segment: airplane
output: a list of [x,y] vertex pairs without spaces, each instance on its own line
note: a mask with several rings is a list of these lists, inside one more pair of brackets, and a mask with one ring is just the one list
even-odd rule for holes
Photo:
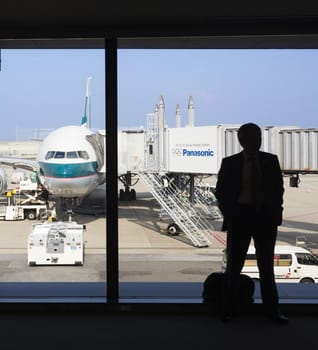
[[[0,164],[29,171],[35,173],[39,183],[44,189],[57,198],[61,198],[61,202],[67,208],[71,208],[80,203],[81,199],[96,189],[97,187],[105,182],[105,158],[104,154],[105,144],[105,131],[93,132],[90,128],[90,85],[91,77],[87,78],[84,114],[80,125],[71,125],[61,127],[51,132],[43,141],[39,147],[36,160],[31,160],[12,158],[0,158]],[[0,168],[0,190],[4,191],[6,186],[6,180],[4,170]]]

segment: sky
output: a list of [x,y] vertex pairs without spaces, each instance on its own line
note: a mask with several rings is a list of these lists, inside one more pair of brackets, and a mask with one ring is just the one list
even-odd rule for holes
[[[195,125],[239,124],[251,121],[263,126],[277,125],[282,126],[317,127],[318,103],[318,50],[221,50],[217,49],[205,50],[118,50],[118,125],[123,128],[146,127],[146,114],[153,112],[162,95],[165,102],[165,115],[168,126],[175,127],[175,107],[180,104],[182,125],[187,125],[187,107],[190,94],[195,102]],[[91,91],[92,129],[104,128],[105,112],[105,63],[104,50],[56,50],[40,49],[34,50],[2,49],[1,54],[0,89],[0,115],[2,123],[0,130],[0,141],[14,140],[29,136],[27,130],[42,129],[53,129],[66,125],[79,125],[83,114],[87,78],[92,76]]]

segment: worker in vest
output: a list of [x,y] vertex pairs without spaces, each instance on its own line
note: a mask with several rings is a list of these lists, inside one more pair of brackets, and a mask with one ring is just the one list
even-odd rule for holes
[[53,209],[52,209],[50,217],[48,219],[49,222],[53,222],[57,221],[57,216],[56,209],[54,206]]

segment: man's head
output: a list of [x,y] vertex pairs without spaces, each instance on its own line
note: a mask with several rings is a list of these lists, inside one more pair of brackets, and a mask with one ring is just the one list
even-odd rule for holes
[[261,130],[258,125],[257,125],[253,123],[246,123],[248,124],[244,124],[239,128],[238,133],[238,138],[241,145],[246,153],[250,155],[254,155],[259,149],[260,148],[262,139]]

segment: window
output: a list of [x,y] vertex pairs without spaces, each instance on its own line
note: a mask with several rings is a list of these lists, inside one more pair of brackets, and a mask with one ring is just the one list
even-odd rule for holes
[[274,266],[290,266],[292,263],[292,256],[289,254],[275,254],[274,257]]
[[67,158],[70,159],[74,159],[78,158],[77,152],[73,151],[71,152],[67,152],[66,155],[67,153]]
[[[8,123],[13,121],[13,116],[22,115],[20,108],[28,115],[28,129],[22,128],[24,118],[14,120],[17,124],[17,133],[8,125],[7,132],[0,135],[0,140],[8,140],[6,147],[13,147],[19,150],[19,158],[23,158],[22,163],[39,170],[40,190],[36,182],[25,181],[20,185],[21,192],[13,198],[18,203],[23,205],[24,220],[1,220],[2,242],[1,246],[2,252],[12,248],[9,255],[0,254],[0,266],[1,280],[3,284],[13,282],[19,285],[30,281],[34,282],[35,288],[27,294],[31,299],[35,297],[95,295],[105,302],[106,262],[106,234],[104,174],[95,172],[97,165],[92,162],[76,162],[77,158],[88,160],[89,156],[83,145],[87,144],[86,135],[105,129],[105,49],[3,49],[2,54],[2,62],[6,62],[1,71],[0,103],[8,113]],[[85,103],[92,114],[86,113],[91,125],[91,131],[80,127]],[[88,71],[92,74],[91,83],[92,105],[86,98]],[[4,294],[13,299],[21,297],[16,290]],[[75,136],[81,135],[83,143],[76,143]],[[59,139],[54,139],[54,132],[60,128]],[[38,249],[38,257],[31,253],[32,247]],[[24,174],[29,178],[33,172],[23,169]],[[81,251],[84,251],[83,265],[78,267],[81,263]],[[12,177],[8,177],[8,186],[19,186],[9,182]],[[33,94],[39,95],[39,100],[34,101]],[[69,219],[79,225],[68,225]],[[37,162],[45,158],[48,162]],[[30,101],[27,107],[23,101]],[[67,146],[74,141],[74,147]],[[9,175],[11,168],[5,168]],[[43,110],[47,111],[43,120]],[[62,220],[64,225],[58,226]],[[73,259],[75,253],[80,253]],[[29,154],[35,155],[30,159]],[[39,230],[35,231],[34,224]]]
[[59,159],[63,159],[65,156],[65,152],[58,151],[56,152],[55,153],[54,158]]
[[56,151],[48,151],[45,157],[46,161],[47,160],[54,158],[55,152]]
[[256,255],[254,254],[248,254],[245,261],[244,265],[247,266],[257,266],[257,262]]
[[[241,151],[237,138],[237,131],[240,125],[247,121],[257,122],[262,128],[263,138],[262,151],[278,154],[284,174],[284,223],[279,228],[277,243],[296,245],[296,234],[308,234],[308,227],[314,234],[316,223],[311,203],[315,203],[317,194],[317,175],[309,172],[301,177],[301,188],[291,188],[289,171],[292,167],[316,171],[317,129],[314,115],[315,101],[309,97],[315,95],[315,90],[311,83],[311,73],[318,74],[318,50],[242,50],[220,49],[190,50],[120,49],[118,53],[119,128],[118,155],[119,169],[121,175],[119,201],[119,230],[120,282],[202,282],[209,273],[222,270],[222,251],[225,247],[226,235],[221,229],[221,219],[209,220],[213,227],[212,242],[208,247],[197,249],[181,225],[172,217],[173,211],[182,215],[178,208],[167,208],[160,202],[161,176],[171,174],[185,198],[179,195],[178,201],[196,196],[191,191],[191,181],[196,189],[211,189],[210,204],[213,208],[213,188],[221,159]],[[213,158],[216,162],[208,166],[210,171],[197,176],[189,175],[191,164],[195,164],[192,174],[198,172],[198,163],[194,163],[195,155],[202,160]],[[279,254],[274,261],[276,267],[291,266],[292,260],[290,255]],[[293,125],[300,125],[304,132],[291,137]],[[296,98],[303,89],[308,89],[305,102]],[[198,216],[203,217],[189,207],[187,214],[192,217]],[[256,258],[247,259],[246,263],[256,267]],[[205,131],[209,126],[209,139],[205,140]],[[310,191],[312,196],[308,203],[305,198]],[[308,115],[300,121],[298,113]],[[289,66],[290,61],[294,68],[292,76]],[[286,151],[285,158],[280,154],[282,148]],[[186,158],[187,164],[181,162],[182,157]],[[127,229],[127,222],[131,223],[131,229]],[[153,188],[148,187],[151,179]],[[196,144],[202,148],[193,149]],[[276,116],[279,110],[281,118]]]
[[78,154],[79,158],[85,159],[85,160],[89,159],[88,153],[85,151],[78,151]]
[[310,254],[302,253],[296,253],[297,258],[297,262],[300,264],[305,265],[318,265],[318,259],[314,256]]
[[[273,117],[271,108],[286,106],[300,100],[294,97],[296,88],[302,87],[293,80],[290,71],[299,72],[305,82],[308,77],[297,65],[299,55],[303,55],[304,63],[300,67],[310,66],[312,74],[316,74],[314,67],[316,51],[311,49],[312,59],[301,50],[294,52],[287,50],[224,50],[120,50],[118,66],[119,80],[119,116],[118,120],[121,131],[119,137],[119,145],[126,153],[118,151],[119,168],[122,176],[119,191],[119,242],[120,264],[119,279],[122,285],[121,293],[126,287],[133,288],[134,283],[145,297],[145,290],[153,282],[157,282],[161,285],[179,282],[191,284],[193,282],[199,286],[207,274],[220,269],[225,239],[225,234],[221,232],[221,219],[212,220],[213,231],[211,247],[195,248],[190,239],[175,222],[170,222],[170,218],[139,176],[140,162],[146,160],[150,167],[160,160],[155,132],[145,140],[145,129],[156,131],[157,126],[153,124],[159,107],[165,114],[167,129],[179,129],[179,118],[181,114],[181,129],[186,132],[190,131],[193,120],[189,109],[191,95],[198,113],[194,126],[202,126],[230,124],[223,134],[225,155],[239,150],[236,140],[237,125],[244,120],[238,117],[238,111],[246,118],[262,118],[264,125],[276,125],[278,116]],[[289,177],[285,176],[285,209],[286,225],[280,228],[278,239],[285,243],[294,244],[294,233],[314,228],[315,214],[310,215],[312,208],[311,200],[317,198],[315,175],[303,175],[299,190],[289,188]],[[88,225],[87,253],[99,255],[99,267],[105,263],[106,238],[99,235],[98,246],[92,245],[93,239]],[[278,121],[283,125],[298,124],[300,112],[304,113],[300,103],[287,111],[291,113],[291,119],[285,117]],[[191,196],[190,185],[195,179],[187,174],[174,178],[187,198]],[[210,177],[201,176],[198,188],[206,188],[212,193],[216,178],[214,174]],[[106,269],[99,269],[84,277],[90,280],[106,281]],[[260,97],[265,104],[264,93],[270,91],[273,98],[285,90],[292,93],[273,102],[268,93],[265,107],[256,97]],[[188,159],[198,153],[202,158],[211,155],[211,147],[194,153],[186,152]],[[299,201],[298,194],[304,192],[311,197],[310,203]],[[65,153],[50,151],[46,157],[65,158]],[[282,63],[282,71],[276,66],[276,76],[271,75],[270,64]],[[101,216],[97,221],[101,232],[105,233],[105,217]],[[266,147],[271,151],[275,144],[271,138],[264,138]],[[175,146],[173,152],[176,157],[182,155],[183,146]],[[213,72],[208,80],[212,90],[202,85],[203,77],[207,77]],[[112,190],[114,199],[117,195],[115,185],[107,183],[108,189]],[[78,151],[78,158],[89,159],[88,154],[84,151]],[[264,128],[265,135],[281,131]],[[198,144],[203,145],[204,133],[200,133]],[[287,68],[286,59],[294,64],[294,69]],[[317,143],[314,135],[307,137],[312,144]],[[282,261],[289,265],[289,257],[283,257]],[[158,296],[154,290],[146,296]],[[293,113],[299,106],[297,120]],[[234,67],[233,63],[241,63],[237,70]],[[141,84],[141,89],[136,88],[136,82]],[[303,118],[306,127],[310,127],[309,123]],[[110,265],[111,270],[116,270],[116,265]],[[78,114],[82,114],[82,105],[80,105]],[[184,140],[193,135],[184,134]],[[135,297],[134,291],[130,290],[130,296]],[[246,79],[248,71],[254,73]],[[180,102],[181,109],[179,114],[177,106]],[[147,158],[142,158],[147,149]],[[175,167],[176,161],[168,164]],[[190,143],[182,140],[181,145]],[[302,219],[297,220],[298,215],[302,215]],[[258,86],[262,89],[261,93],[257,90]],[[299,202],[303,207],[299,211]],[[194,217],[193,212],[189,210],[190,215]],[[87,217],[82,221],[91,221]],[[72,269],[63,269],[63,273]],[[116,219],[116,214],[109,219]],[[31,271],[36,275],[36,268]],[[307,100],[302,103],[308,106]],[[150,82],[146,77],[152,77]],[[92,209],[96,203],[91,203]],[[55,120],[50,116],[49,121]]]

